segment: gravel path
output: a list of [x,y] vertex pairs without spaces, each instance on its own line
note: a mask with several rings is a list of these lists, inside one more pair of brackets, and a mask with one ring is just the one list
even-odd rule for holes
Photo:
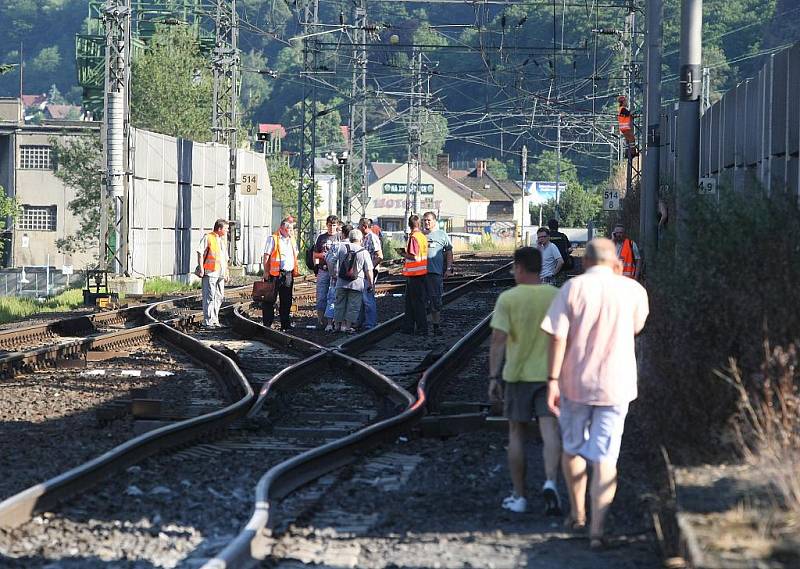
[[[118,418],[106,423],[98,420],[97,409],[114,405],[125,405],[124,400],[130,400],[132,390],[140,390],[137,396],[163,400],[163,412],[174,414],[200,413],[210,405],[216,409],[221,403],[215,381],[207,370],[197,367],[188,356],[165,344],[149,343],[130,348],[127,356],[99,362],[88,362],[86,368],[47,370],[19,376],[0,382],[0,440],[4,441],[0,459],[0,499],[4,498],[80,464],[133,437],[134,421],[129,412],[122,412]],[[199,409],[192,405],[193,401],[201,404]]]

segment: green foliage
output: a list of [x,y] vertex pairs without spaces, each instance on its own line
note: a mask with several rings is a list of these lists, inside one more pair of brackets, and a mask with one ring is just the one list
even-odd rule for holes
[[179,281],[159,277],[146,280],[144,284],[144,294],[153,295],[164,295],[195,290],[200,287],[200,281],[190,284],[183,283]]
[[493,158],[491,158],[486,161],[486,169],[492,176],[498,180],[507,180],[509,177],[507,164],[503,162]]
[[643,406],[652,412],[653,432],[661,433],[666,442],[707,452],[716,446],[715,436],[727,422],[734,409],[735,393],[713,374],[715,370],[729,367],[729,358],[735,358],[749,385],[757,387],[760,367],[764,357],[763,341],[767,339],[774,346],[787,344],[796,339],[800,323],[800,313],[788,307],[800,305],[800,247],[800,215],[795,194],[774,190],[771,197],[754,188],[734,193],[722,187],[719,204],[712,198],[697,196],[686,206],[691,216],[687,229],[681,233],[685,246],[676,246],[677,231],[673,221],[660,242],[656,262],[645,266],[652,311],[643,339],[648,370],[642,377]]
[[100,228],[100,200],[101,184],[100,171],[102,160],[102,149],[99,135],[89,134],[65,140],[53,137],[50,141],[57,167],[54,175],[75,192],[75,198],[67,204],[69,211],[79,219],[79,228],[77,232],[57,241],[57,249],[63,253],[83,252],[98,249]]
[[[316,110],[317,114],[316,127],[317,155],[322,155],[326,152],[344,149],[345,141],[341,131],[342,121],[340,112],[333,108],[333,102],[328,105],[317,103]],[[288,148],[300,151],[300,141],[302,137],[302,102],[298,102],[291,107],[282,118],[282,124],[289,129],[284,145]],[[306,109],[307,120],[311,121],[311,109]],[[310,147],[305,149],[310,152]]]
[[[596,218],[602,207],[602,198],[600,194],[586,191],[579,186],[573,185],[568,185],[565,191],[561,194],[559,206],[560,216],[560,225],[566,227],[586,227],[589,221]],[[556,217],[556,206],[555,199],[551,199],[543,206],[543,221]]]
[[197,141],[211,141],[212,101],[212,78],[207,59],[201,54],[198,40],[194,32],[189,28],[177,26],[159,26],[144,54],[134,60],[132,67],[131,120],[135,127]]
[[296,169],[292,168],[284,161],[280,160],[270,164],[269,171],[272,190],[273,200],[278,202],[282,205],[284,217],[290,215],[297,216],[297,199],[298,193],[299,173]]
[[422,148],[422,159],[424,163],[432,166],[436,166],[436,156],[442,152],[449,133],[448,124],[447,120],[443,114],[432,110],[425,109],[422,113],[421,124],[424,125],[421,138]]
[[241,88],[240,90],[242,106],[246,117],[252,121],[255,117],[256,109],[269,97],[272,90],[272,83],[267,79],[265,75],[256,71],[262,71],[267,69],[267,58],[261,53],[252,50],[242,54],[242,66],[245,71],[242,76]]
[[[20,209],[16,199],[6,196],[4,188],[0,185],[0,230],[6,230],[6,221],[9,216],[12,220],[12,223],[19,216]],[[0,252],[3,252],[6,241],[0,238]]]
[[82,293],[81,289],[70,289],[52,298],[42,302],[33,299],[10,296],[4,296],[0,297],[0,324],[24,319],[29,317],[34,314],[44,312],[65,312],[73,310],[82,305],[83,301]]

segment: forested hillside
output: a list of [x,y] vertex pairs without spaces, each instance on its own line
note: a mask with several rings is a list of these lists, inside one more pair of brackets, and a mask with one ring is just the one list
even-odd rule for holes
[[[432,94],[425,149],[431,159],[447,137],[447,148],[453,157],[467,159],[481,154],[509,161],[508,150],[516,151],[524,141],[537,155],[553,138],[537,117],[543,112],[584,112],[605,116],[624,87],[622,74],[623,50],[618,36],[592,34],[592,28],[624,28],[624,10],[575,7],[557,8],[544,4],[477,7],[447,4],[407,4],[378,0],[369,3],[368,19],[377,29],[370,39],[370,89],[377,95],[370,99],[371,157],[377,159],[404,158],[406,137],[403,127],[392,119],[402,116],[406,103],[392,92],[408,91],[410,45],[423,44]],[[289,1],[237,0],[242,17],[241,44],[244,68],[242,98],[248,121],[281,123],[289,127],[299,123],[301,43],[286,41],[299,32]],[[27,94],[49,92],[53,85],[69,102],[80,102],[75,63],[75,34],[82,30],[89,12],[87,0],[0,0],[0,63],[17,64],[21,46],[24,60],[24,89]],[[711,72],[712,98],[754,72],[763,61],[763,54],[800,38],[800,4],[795,0],[705,0],[704,59]],[[339,145],[337,124],[347,122],[351,51],[334,45],[348,40],[338,32],[324,36],[320,64],[327,86],[319,89],[324,134],[319,151]],[[681,0],[665,0],[665,101],[675,97]],[[327,23],[352,22],[352,1],[321,1],[321,21]],[[0,96],[17,94],[19,78],[15,68],[0,77]],[[573,157],[580,165],[601,157],[587,153]],[[542,131],[537,137],[529,135],[538,125]],[[178,0],[164,0],[163,4],[184,3]],[[209,11],[212,3],[200,2]],[[289,148],[294,140],[290,129]]]

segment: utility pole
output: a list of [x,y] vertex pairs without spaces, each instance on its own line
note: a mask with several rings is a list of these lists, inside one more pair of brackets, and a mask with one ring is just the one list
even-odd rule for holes
[[647,13],[647,26],[648,50],[646,106],[647,116],[647,137],[644,174],[644,191],[641,196],[640,223],[640,239],[644,245],[646,262],[653,262],[657,248],[657,212],[660,183],[660,151],[661,77],[663,26],[663,0],[648,0]]
[[[629,0],[628,11],[626,18],[623,36],[626,48],[625,53],[625,73],[628,109],[630,116],[634,139],[633,144],[626,144],[626,195],[632,195],[633,190],[638,188],[640,193],[640,218],[642,211],[642,183],[640,160],[638,149],[638,145],[642,139],[641,118],[641,103],[643,96],[643,90],[641,74],[642,63],[640,59],[643,47],[642,35],[637,27],[637,11],[641,11],[641,0]],[[641,233],[639,237],[640,243],[645,237]]]
[[689,203],[697,188],[699,179],[700,108],[702,48],[702,0],[682,0],[681,11],[681,25],[680,66],[679,71],[680,83],[678,123],[677,171],[676,190],[676,214],[678,229],[678,235],[682,237],[684,246],[689,216]]
[[423,89],[422,84],[422,51],[415,48],[412,57],[412,85],[409,114],[409,136],[407,148],[408,154],[408,162],[405,216],[406,222],[411,213],[419,214],[422,164],[421,155],[421,130]]
[[215,25],[215,44],[212,56],[213,80],[213,106],[212,129],[214,142],[229,145],[229,200],[228,217],[232,224],[228,242],[229,250],[229,258],[234,265],[238,264],[237,255],[237,242],[240,237],[240,229],[238,221],[236,186],[238,176],[237,167],[237,130],[238,122],[237,111],[239,96],[239,68],[240,58],[238,48],[238,24],[236,8],[236,0],[216,0]]
[[367,135],[366,131],[367,69],[368,64],[367,45],[368,32],[367,21],[367,9],[366,0],[360,0],[359,4],[354,8],[353,63],[349,128],[350,138],[349,142],[350,168],[350,210],[352,219],[364,217],[369,200],[367,182]]
[[[130,0],[108,0],[103,11],[103,16],[106,38],[104,121],[105,191],[101,192],[101,203],[100,268],[108,271],[108,253],[111,253],[114,274],[120,275],[128,273],[127,159],[129,127],[130,44]],[[109,242],[112,230],[114,235],[113,247]],[[113,218],[109,224],[108,216],[113,208]]]
[[301,164],[298,194],[297,245],[300,251],[312,246],[314,242],[315,221],[314,220],[316,197],[315,169],[314,162],[316,147],[317,91],[316,82],[312,76],[317,70],[317,42],[312,34],[316,33],[319,15],[319,0],[305,0],[297,3],[302,24],[303,36],[303,91],[301,109],[303,125],[300,148],[300,160]]
[[525,209],[526,181],[527,179],[527,166],[528,152],[527,145],[523,145],[521,152],[521,164],[522,186],[522,194],[520,206],[521,211],[520,218],[520,246],[525,246],[525,237],[524,230],[526,215],[528,213]]
[[556,175],[556,201],[555,216],[557,221],[561,222],[560,202],[560,189],[561,167],[561,138],[562,116],[559,112],[557,119],[558,120],[557,129],[557,152]]

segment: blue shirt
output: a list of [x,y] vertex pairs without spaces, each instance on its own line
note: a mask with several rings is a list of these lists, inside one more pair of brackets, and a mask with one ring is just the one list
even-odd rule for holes
[[441,275],[444,271],[445,252],[452,250],[452,244],[446,232],[440,229],[436,229],[426,235],[428,242],[428,257],[427,272]]

